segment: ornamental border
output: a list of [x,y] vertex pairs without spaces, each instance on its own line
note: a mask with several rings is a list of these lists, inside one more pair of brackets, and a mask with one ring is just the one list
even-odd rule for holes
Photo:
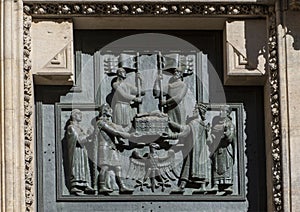
[[281,126],[280,113],[279,90],[278,49],[275,10],[274,6],[255,4],[214,4],[178,2],[176,3],[159,3],[149,2],[131,3],[127,2],[123,3],[117,2],[115,3],[86,3],[82,4],[74,3],[25,3],[23,7],[23,41],[24,47],[23,52],[24,70],[24,105],[25,115],[24,119],[25,151],[25,173],[26,211],[33,211],[35,202],[34,177],[34,151],[33,126],[32,122],[33,114],[33,85],[31,69],[31,41],[30,30],[32,17],[53,17],[57,18],[75,16],[100,16],[133,17],[148,16],[153,17],[157,16],[164,17],[181,17],[185,16],[198,17],[214,16],[241,17],[266,17],[268,21],[268,64],[270,93],[271,117],[270,129],[272,133],[272,151],[273,193],[272,198],[273,206],[275,211],[283,211],[282,158],[281,160],[282,153]]

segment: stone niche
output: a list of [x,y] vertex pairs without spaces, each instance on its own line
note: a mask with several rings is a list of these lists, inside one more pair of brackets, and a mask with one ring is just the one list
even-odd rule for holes
[[[123,206],[128,210],[157,207],[164,211],[170,211],[179,206],[193,211],[193,206],[186,201],[191,200],[205,210],[211,207],[217,209],[220,204],[229,211],[233,208],[239,211],[249,208],[265,208],[259,205],[253,192],[254,187],[264,187],[263,175],[252,163],[248,164],[248,158],[255,160],[263,157],[262,151],[257,155],[255,148],[259,145],[263,151],[262,117],[262,105],[260,88],[241,88],[242,93],[223,85],[222,74],[222,31],[183,30],[175,31],[154,30],[150,33],[146,31],[128,30],[85,30],[74,30],[74,49],[76,65],[76,90],[64,87],[37,86],[38,138],[42,145],[38,147],[40,173],[39,182],[44,186],[39,189],[39,208],[70,210],[76,208],[109,209]],[[246,116],[248,113],[256,115],[247,122]],[[161,201],[160,203],[147,206],[148,201]],[[202,41],[195,46],[190,43],[196,40]],[[261,125],[261,130],[253,129],[254,125]],[[132,206],[127,206],[123,203],[131,202]],[[75,203],[80,202],[80,206]]]
[[[3,45],[3,84],[5,91],[2,114],[4,130],[2,154],[3,172],[1,176],[4,191],[1,206],[8,210],[31,211],[37,206],[38,211],[167,211],[217,210],[256,211],[269,209],[279,211],[291,203],[285,200],[289,198],[287,187],[297,188],[297,184],[283,186],[282,179],[283,171],[291,171],[282,161],[281,147],[289,154],[288,142],[281,143],[290,135],[281,135],[281,127],[290,120],[281,123],[280,105],[289,107],[283,98],[278,98],[279,85],[285,91],[279,69],[278,58],[283,60],[285,52],[278,52],[275,15],[282,12],[273,8],[274,0],[247,0],[219,1],[193,1],[188,5],[187,1],[182,4],[169,2],[165,4],[149,1],[145,4],[134,0],[126,1],[105,2],[98,0],[86,2],[73,0],[65,1],[62,5],[60,0],[26,0],[22,1],[1,1],[3,29],[1,34]],[[210,135],[209,129],[217,127],[213,123],[213,118],[219,115],[223,106],[229,105],[232,111],[229,117],[236,132],[239,145],[235,147],[238,164],[233,165],[234,175],[232,192],[221,186],[216,193],[206,194],[200,187],[194,189],[190,184],[186,186],[191,192],[167,193],[161,189],[165,187],[170,191],[178,186],[178,178],[171,188],[166,186],[168,182],[160,179],[157,187],[146,174],[146,181],[150,181],[149,195],[139,194],[123,189],[124,194],[118,193],[119,186],[116,178],[109,181],[117,184],[106,191],[107,195],[99,193],[100,182],[92,178],[100,173],[97,166],[89,165],[91,181],[82,182],[78,189],[71,190],[67,182],[68,166],[63,159],[67,154],[62,142],[72,130],[70,116],[73,115],[80,124],[79,133],[88,133],[103,129],[99,113],[99,107],[104,102],[96,102],[98,94],[99,73],[107,79],[113,79],[113,73],[98,71],[109,61],[101,60],[100,48],[91,40],[91,45],[75,45],[73,22],[77,18],[81,19],[81,23],[86,24],[85,29],[102,29],[97,36],[107,41],[114,33],[101,37],[109,29],[120,34],[126,30],[148,30],[185,29],[195,36],[198,30],[220,30],[218,35],[207,34],[204,38],[212,38],[198,43],[200,51],[188,52],[196,58],[204,60],[194,60],[191,64],[197,64],[195,70],[205,70],[205,63],[208,68],[216,67],[217,73],[213,79],[226,80],[221,85],[209,83],[210,89],[207,96],[198,95],[202,88],[196,80],[195,90],[197,103],[204,103],[207,112],[205,124]],[[249,45],[245,35],[247,31],[246,21],[263,23],[265,17],[268,21],[269,65],[271,73],[263,91],[261,86],[266,74],[261,68],[264,61],[262,57],[261,45],[252,47],[256,50],[249,55]],[[174,154],[164,146],[157,147],[155,142],[146,145],[145,152],[138,154],[144,159],[161,159],[168,156],[172,159]],[[226,105],[220,101],[203,101],[223,89],[230,102]],[[166,58],[167,53],[134,51],[134,57],[145,57]],[[174,134],[159,134],[171,145],[177,145],[182,136],[171,130]],[[149,128],[149,121],[153,123],[146,114],[141,114],[136,120],[139,130]],[[120,22],[129,16],[135,20],[149,19],[147,27],[142,23],[133,25]],[[122,154],[129,153],[124,160],[140,159],[133,149],[124,148]],[[279,39],[287,38],[288,47],[299,43],[284,34]],[[165,117],[152,112],[152,116],[160,118],[160,128],[166,124]],[[131,191],[137,182],[126,179],[125,184]],[[239,35],[227,32],[234,31],[233,23],[243,32]],[[297,11],[298,0],[290,0],[290,6]],[[104,20],[106,27],[99,21],[96,27],[88,19]],[[214,51],[206,53],[203,43],[211,46]],[[138,139],[137,148],[145,147],[145,143]],[[83,141],[96,140],[87,136],[79,139]],[[183,83],[191,85],[187,80],[192,75],[184,77]],[[264,137],[263,120],[265,116],[266,140]],[[118,60],[122,52],[114,53],[114,57]],[[159,150],[164,150],[165,155],[155,155]],[[219,129],[227,132],[228,127],[222,125]],[[297,168],[297,156],[291,160]],[[265,113],[263,113],[263,94],[265,98]],[[132,135],[127,139],[130,141],[139,136]],[[211,2],[212,7],[204,7],[206,2]],[[164,28],[159,27],[156,20],[164,24]],[[24,61],[24,72],[20,71],[22,62]],[[109,169],[109,176],[117,175]],[[156,169],[155,164],[151,164],[150,170]],[[295,84],[298,79],[289,76]],[[265,161],[269,164],[268,168],[260,161]],[[196,102],[185,107],[193,108]],[[184,52],[174,52],[181,57]],[[87,147],[83,154],[90,154]],[[217,27],[212,27],[210,23],[217,23]],[[284,114],[283,117],[298,117]],[[135,85],[134,76],[130,84]],[[228,85],[246,85],[250,85],[237,87]],[[268,187],[268,200],[266,196],[266,187]],[[135,71],[127,74],[135,76]],[[121,132],[120,137],[128,137]],[[209,182],[201,184],[210,185],[212,177]],[[108,23],[115,17],[113,24]],[[291,94],[290,99],[297,101]],[[297,61],[297,53],[293,54]],[[291,23],[297,23],[291,18]],[[287,92],[281,92],[281,97]],[[15,145],[17,139],[20,145]],[[30,80],[33,75],[34,83]],[[79,89],[70,88],[72,85]],[[82,51],[82,47],[89,49]],[[130,143],[124,140],[125,145]]]
[[[197,207],[205,211],[222,209],[226,211],[266,210],[266,171],[265,156],[263,98],[264,94],[261,86],[266,84],[267,38],[266,25],[267,6],[210,6],[197,7],[170,5],[155,5],[155,12],[165,16],[147,17],[154,14],[151,5],[91,4],[84,5],[55,5],[51,8],[40,5],[25,7],[25,12],[35,14],[30,31],[32,35],[32,73],[34,77],[37,124],[38,206],[39,211],[86,210],[165,211],[192,211]],[[132,15],[143,14],[138,19]],[[198,17],[202,13],[211,15]],[[128,15],[119,17],[121,12]],[[179,15],[187,15],[182,19]]]

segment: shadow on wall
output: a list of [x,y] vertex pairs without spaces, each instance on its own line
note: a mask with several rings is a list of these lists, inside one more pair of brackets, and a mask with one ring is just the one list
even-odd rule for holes
[[[285,27],[287,28],[286,33],[287,44],[287,48],[289,48],[289,45],[292,45],[292,48],[295,50],[300,50],[300,32],[299,17],[300,19],[299,11],[288,11],[286,15],[286,19],[285,23],[286,25]],[[293,37],[292,38],[292,43],[290,44],[289,36]]]
[[[252,100],[253,101],[258,101],[253,105],[250,104],[251,100],[248,104],[245,104],[245,110],[253,114],[256,114],[257,116],[253,115],[247,116],[247,123],[246,132],[247,136],[246,147],[246,154],[248,158],[247,171],[247,177],[248,179],[247,186],[248,191],[247,195],[247,199],[253,200],[249,202],[249,206],[248,211],[258,211],[265,210],[261,208],[266,207],[266,177],[266,173],[261,170],[266,170],[265,164],[260,164],[260,171],[257,165],[254,161],[266,161],[265,156],[265,149],[261,147],[257,148],[260,139],[254,137],[258,135],[257,132],[263,133],[261,130],[264,128],[261,126],[249,126],[249,123],[258,123],[259,121],[254,119],[259,117],[263,117],[263,113],[261,109],[258,105],[263,105],[262,101],[263,101],[262,97],[258,97]],[[268,67],[268,44],[267,19],[261,20],[245,21],[245,43],[247,59],[248,64],[246,65],[246,69],[251,70],[259,70],[264,69],[267,73]],[[256,145],[248,141],[253,140],[258,142]],[[259,191],[259,194],[256,192]]]
[[[262,58],[261,57],[266,61],[267,61],[267,30],[266,23],[261,20],[256,20],[258,21],[253,21],[251,22],[245,21],[245,33],[246,47],[246,51],[248,63],[245,67],[249,70],[252,70],[259,69],[259,62]],[[267,64],[265,61],[265,66],[264,69],[267,70]]]
[[248,19],[244,20],[234,19],[230,19],[226,24],[226,40],[228,45],[227,49],[228,55],[231,59],[228,63],[229,73],[241,73],[247,75],[251,75],[252,71],[255,75],[259,72],[263,75],[265,74],[265,70],[267,70],[266,64],[267,58],[267,44],[268,46],[267,37],[267,26],[266,19]]
[[293,41],[292,46],[294,50],[300,50],[300,39],[299,35],[300,29],[296,30],[298,29],[294,30],[293,27],[289,28],[288,27],[286,35],[290,35],[292,37]]

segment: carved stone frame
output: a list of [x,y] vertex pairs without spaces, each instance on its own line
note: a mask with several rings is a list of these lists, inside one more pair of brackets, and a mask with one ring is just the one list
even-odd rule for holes
[[269,111],[271,111],[270,117],[270,123],[265,124],[269,129],[265,130],[270,133],[270,140],[271,150],[271,154],[272,182],[272,198],[273,208],[268,209],[278,211],[283,210],[282,158],[280,115],[279,86],[278,55],[277,33],[275,11],[274,6],[255,4],[223,4],[211,3],[211,4],[191,2],[192,3],[181,2],[163,3],[147,2],[133,3],[129,2],[91,3],[80,4],[72,3],[24,3],[24,29],[24,87],[25,133],[25,171],[26,205],[26,211],[32,211],[35,203],[35,192],[34,187],[35,179],[33,179],[35,167],[33,160],[35,156],[34,152],[33,125],[32,121],[33,117],[33,86],[30,55],[31,55],[31,46],[30,29],[32,17],[40,17],[38,18],[52,17],[56,18],[61,17],[84,16],[102,17],[107,16],[112,17],[125,17],[123,16],[138,17],[144,16],[151,17],[157,16],[180,17],[241,17],[265,17],[268,21],[268,68],[267,72],[269,80],[265,86],[270,96]]

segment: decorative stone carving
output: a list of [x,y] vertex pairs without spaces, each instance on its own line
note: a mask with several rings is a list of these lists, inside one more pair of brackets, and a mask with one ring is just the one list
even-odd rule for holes
[[224,33],[224,43],[225,69],[224,78],[225,84],[230,85],[230,84],[239,85],[256,85],[259,83],[263,85],[266,78],[267,46],[266,20],[243,20],[241,21],[226,21]]
[[70,54],[67,52],[67,48],[65,48],[58,53],[49,61],[45,67],[46,68],[65,68],[66,70],[67,66],[67,54]]
[[300,10],[300,1],[298,0],[289,0],[289,5],[292,10]]
[[278,57],[278,52],[276,16],[274,8],[270,6],[269,15],[269,36],[268,45],[269,49],[268,53],[269,75],[269,79],[271,90],[271,94],[270,98],[272,119],[271,123],[272,137],[272,155],[273,161],[272,165],[273,179],[273,197],[274,209],[277,211],[283,211],[283,199],[282,172],[281,161],[280,157],[282,153],[281,150],[281,138],[280,115],[279,90],[279,80]]
[[23,17],[23,41],[24,47],[23,52],[24,56],[23,60],[24,66],[24,121],[25,146],[25,193],[26,211],[32,211],[34,206],[34,200],[35,196],[34,195],[35,192],[33,187],[35,179],[34,178],[34,160],[33,162],[34,157],[33,122],[32,124],[33,116],[33,86],[31,57],[31,39],[30,30],[32,22],[31,16],[25,15]]
[[[250,17],[257,16],[269,16],[269,35],[268,50],[269,56],[268,60],[269,64],[271,93],[272,107],[273,115],[271,125],[273,135],[272,144],[272,148],[274,155],[272,168],[273,172],[273,196],[274,210],[279,211],[283,209],[282,195],[283,197],[281,177],[282,173],[281,161],[277,156],[281,156],[280,113],[280,108],[278,94],[279,90],[278,71],[276,27],[274,6],[261,5],[237,4],[230,5],[191,3],[187,5],[193,9],[187,8],[185,4],[154,4],[149,3],[143,4],[145,9],[139,8],[135,9],[133,4],[87,4],[83,5],[71,4],[40,4],[24,3],[24,44],[29,44],[24,46],[24,69],[25,77],[24,81],[25,91],[31,95],[32,85],[30,77],[31,63],[29,58],[30,54],[30,31],[29,33],[31,19],[30,15],[43,17],[41,16],[55,15],[61,17],[66,14],[89,15],[135,15],[139,16],[144,14],[151,15],[179,15],[191,15],[204,16],[215,15],[219,16],[226,15],[234,16],[239,15],[246,15]],[[27,116],[25,112],[25,135],[26,141],[24,146],[30,149],[25,151],[26,175],[26,201],[27,211],[32,211],[31,207],[34,203],[34,191],[32,187],[33,165],[30,159],[34,157],[33,151],[29,150],[32,148],[32,124],[29,119],[32,113],[30,107],[32,103],[29,98],[25,97],[24,102],[25,106],[28,110]]]
[[76,4],[52,3],[43,4],[31,3],[27,3],[24,7],[24,11],[26,14],[39,16],[46,15],[67,15],[71,14],[84,15],[131,15],[135,16],[142,15],[223,15],[267,15],[268,11],[268,6],[264,5],[259,5],[228,4],[224,5],[214,4],[192,3],[187,4],[187,3],[174,4],[170,3],[160,4],[147,2],[148,3],[116,3]]
[[[143,156],[139,155],[139,152],[133,151],[130,157],[130,165],[128,171],[127,177],[129,178],[136,179],[136,183],[135,188],[139,188],[141,192],[145,191],[145,186],[153,192],[157,189],[161,187],[161,191],[164,192],[167,187],[171,187],[172,185],[169,181],[169,179],[172,180],[176,179],[177,173],[176,175],[174,170],[175,166],[175,152],[172,150],[168,150],[166,156],[162,157],[157,156],[156,150],[161,148],[157,143],[152,143],[148,145],[150,151]],[[137,172],[134,170],[140,170]],[[131,173],[135,173],[135,177],[133,174]]]
[[32,49],[34,49],[32,56],[33,64],[32,70],[33,72],[35,84],[48,85],[73,85],[75,75],[74,72],[73,44],[73,29],[71,20],[35,20],[32,24],[31,30],[32,40]]

